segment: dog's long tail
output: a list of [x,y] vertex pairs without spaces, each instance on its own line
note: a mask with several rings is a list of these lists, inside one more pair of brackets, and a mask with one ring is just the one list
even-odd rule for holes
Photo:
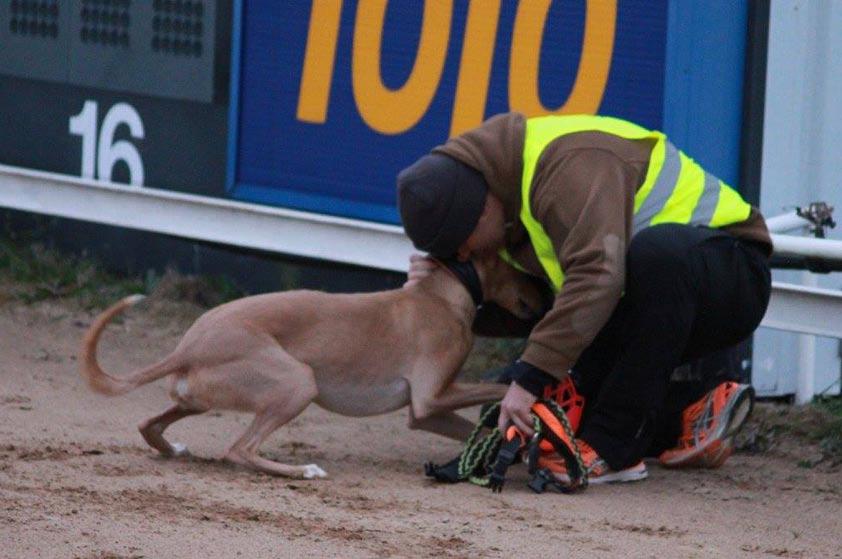
[[95,320],[86,333],[81,346],[78,359],[81,374],[92,390],[99,393],[112,396],[126,393],[137,387],[168,375],[178,370],[180,366],[173,353],[156,363],[120,378],[109,375],[102,370],[97,359],[97,345],[101,334],[111,320],[127,308],[133,306],[143,300],[146,296],[140,295],[132,295],[122,299],[101,313]]

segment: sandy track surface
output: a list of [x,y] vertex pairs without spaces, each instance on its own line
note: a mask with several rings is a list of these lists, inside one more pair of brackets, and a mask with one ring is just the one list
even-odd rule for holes
[[[838,540],[842,525],[842,474],[797,468],[795,457],[778,454],[736,456],[718,471],[671,472],[650,464],[650,479],[642,483],[592,488],[580,495],[533,494],[525,487],[526,473],[519,469],[500,496],[471,485],[441,486],[424,479],[421,465],[425,460],[446,461],[458,452],[457,444],[406,429],[405,412],[364,420],[340,417],[312,407],[263,445],[266,455],[293,463],[317,463],[331,474],[330,479],[314,481],[284,480],[230,467],[217,460],[251,419],[245,415],[215,412],[182,420],[168,431],[169,440],[186,443],[196,458],[169,460],[158,458],[140,437],[135,424],[170,405],[164,380],[111,400],[89,392],[77,374],[74,352],[91,316],[69,304],[54,303],[25,306],[7,301],[0,309],[0,557],[156,558],[161,557],[443,557],[842,557]],[[185,324],[183,314],[166,312],[170,305],[161,303],[133,311],[124,323],[111,326],[101,342],[101,361],[107,370],[117,373],[146,364],[173,348]]]

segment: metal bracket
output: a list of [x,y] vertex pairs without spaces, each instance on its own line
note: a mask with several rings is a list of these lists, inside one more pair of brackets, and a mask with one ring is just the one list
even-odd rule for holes
[[824,202],[814,202],[809,204],[806,208],[796,207],[796,214],[805,219],[811,223],[809,230],[816,238],[825,238],[825,228],[835,228],[836,224],[832,217],[834,207]]

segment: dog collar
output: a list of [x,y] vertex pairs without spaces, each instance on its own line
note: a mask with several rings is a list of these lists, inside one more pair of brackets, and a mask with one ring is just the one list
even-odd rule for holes
[[447,259],[439,260],[439,263],[452,273],[468,291],[475,305],[479,307],[484,300],[481,282],[475,267],[471,261],[462,262],[455,258],[449,258]]

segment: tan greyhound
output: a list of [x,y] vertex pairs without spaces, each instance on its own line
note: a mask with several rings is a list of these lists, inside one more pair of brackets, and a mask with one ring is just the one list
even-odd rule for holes
[[[86,333],[79,356],[80,372],[94,391],[114,396],[172,374],[171,398],[177,403],[161,414],[142,422],[138,427],[146,442],[166,457],[187,454],[185,445],[166,441],[163,431],[177,420],[213,409],[248,411],[257,414],[245,433],[235,442],[224,457],[229,461],[275,475],[306,478],[323,477],[327,474],[315,464],[292,466],[258,456],[258,447],[271,433],[298,415],[312,402],[346,416],[367,416],[391,412],[409,404],[409,426],[464,441],[473,425],[452,411],[502,398],[507,388],[502,384],[459,384],[454,381],[472,346],[471,326],[477,309],[469,289],[449,268],[441,266],[426,279],[401,289],[365,294],[333,294],[301,290],[245,297],[211,309],[196,320],[172,353],[152,365],[120,378],[108,375],[99,366],[96,355],[98,339],[111,318],[140,301],[144,296],[128,296],[99,315]],[[494,301],[520,318],[536,318],[542,309],[542,295],[535,283],[494,256],[474,260],[476,274],[486,301]]]

